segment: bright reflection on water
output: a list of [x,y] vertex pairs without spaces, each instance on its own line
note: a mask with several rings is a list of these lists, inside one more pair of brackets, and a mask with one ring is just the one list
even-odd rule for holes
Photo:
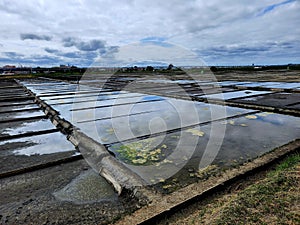
[[[0,151],[0,154],[4,154],[27,155],[27,156],[34,155],[38,155],[51,154],[61,152],[66,152],[74,149],[73,145],[68,141],[64,135],[59,132],[55,132],[57,133],[52,133],[48,134],[38,135],[27,137],[16,139],[9,140],[0,142],[0,149],[10,149],[9,153],[5,151]],[[10,148],[10,146],[15,146],[14,148]]]
[[29,132],[35,132],[45,130],[53,129],[55,128],[53,124],[47,119],[43,119],[39,120],[25,121],[12,122],[1,124],[0,125],[0,136],[3,135],[14,135],[23,134]]

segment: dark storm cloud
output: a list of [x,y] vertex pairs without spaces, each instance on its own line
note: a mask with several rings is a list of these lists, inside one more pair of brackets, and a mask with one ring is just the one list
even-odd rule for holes
[[99,40],[94,40],[86,41],[81,41],[71,37],[69,37],[63,39],[63,46],[66,47],[76,47],[78,50],[83,51],[99,51],[100,53],[104,53],[105,51],[105,41]]
[[21,40],[42,40],[49,41],[53,38],[51,36],[43,35],[38,35],[30,33],[24,33],[20,34],[20,36]]

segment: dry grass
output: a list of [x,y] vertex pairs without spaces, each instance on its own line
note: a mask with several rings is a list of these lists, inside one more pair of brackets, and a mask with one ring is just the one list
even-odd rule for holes
[[231,189],[208,198],[181,211],[169,218],[159,223],[162,224],[300,224],[300,193],[299,189],[300,185],[300,154],[290,156],[278,165],[275,170],[269,171],[263,178],[259,177],[253,178],[250,185],[243,183],[238,184]]

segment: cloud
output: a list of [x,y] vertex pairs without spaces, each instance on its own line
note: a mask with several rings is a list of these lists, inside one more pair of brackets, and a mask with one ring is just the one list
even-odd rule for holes
[[57,58],[61,60],[61,63],[76,65],[89,66],[95,61],[99,54],[97,51],[71,51],[66,52],[58,49],[46,48],[45,47],[44,51],[52,55],[47,57],[49,57],[54,56],[52,57]]
[[[23,58],[31,59],[33,52],[38,56],[54,57],[63,64],[73,61],[79,65],[89,63],[94,56],[104,56],[108,59],[113,59],[116,54],[109,46],[125,46],[134,43],[152,44],[156,46],[167,47],[167,44],[182,46],[188,49],[193,49],[205,58],[208,64],[227,64],[231,59],[235,63],[250,61],[252,57],[263,62],[276,63],[291,61],[300,61],[300,54],[299,47],[295,45],[300,35],[297,22],[300,21],[300,1],[294,0],[255,0],[251,1],[217,0],[204,1],[200,0],[183,1],[179,0],[168,1],[154,0],[131,0],[123,1],[91,0],[87,1],[75,0],[71,4],[67,1],[35,1],[1,0],[0,5],[1,19],[0,34],[1,52],[12,52],[23,54]],[[36,56],[32,60],[37,62]],[[118,51],[118,47],[113,50]],[[89,57],[86,61],[85,57]]]
[[61,41],[63,41],[63,46],[65,47],[69,47],[76,46],[77,40],[75,38],[71,37],[66,37],[68,38],[65,38]]
[[204,65],[197,55],[191,51],[187,49],[174,45],[166,45],[168,46],[160,45],[155,44],[157,43],[147,42],[144,43],[140,42],[135,43],[123,46],[119,46],[114,52],[109,54],[107,58],[107,54],[101,55],[97,59],[93,65],[100,67],[124,67],[138,65],[145,65],[145,64],[158,66],[159,65],[168,65],[171,63],[177,66],[202,66]]
[[60,52],[56,49],[52,49],[47,47],[48,48],[43,49],[48,53],[55,53]]
[[[226,65],[241,65],[245,64],[248,65],[254,62],[257,64],[276,64],[293,63],[297,63],[297,57],[299,60],[300,41],[282,42],[278,42],[266,41],[268,42],[257,43],[247,44],[249,45],[241,44],[225,45],[217,46],[199,50],[199,49],[194,51],[208,62],[212,60],[218,60],[222,61]],[[272,55],[272,58],[270,59],[269,55]],[[283,51],[285,54],[283,58]]]
[[0,57],[0,63],[5,64],[20,64],[30,66],[37,66],[37,65],[41,66],[58,65],[62,62],[59,58],[55,57],[51,57],[43,55],[30,55],[30,57],[22,57],[18,56],[14,57]]
[[71,47],[75,46],[78,50],[83,51],[98,51],[102,53],[106,52],[105,51],[105,41],[99,40],[81,41],[75,38],[69,37],[63,39],[63,46],[66,47]]
[[21,41],[22,40],[42,40],[49,41],[53,38],[51,36],[43,35],[39,35],[28,33],[24,33],[20,34]]
[[147,37],[140,40],[142,42],[163,42],[167,40],[165,37],[157,37],[153,36],[151,37]]
[[4,52],[3,54],[7,57],[13,58],[22,57],[25,55],[15,52]]
[[165,41],[168,39],[164,37],[157,37],[154,36],[150,37],[144,38],[139,41],[142,43],[149,44],[149,43],[160,46],[165,47],[172,47],[173,45]]
[[259,16],[265,15],[266,14],[274,10],[279,7],[290,3],[295,2],[295,0],[289,0],[275,4],[270,5],[264,8],[258,15]]

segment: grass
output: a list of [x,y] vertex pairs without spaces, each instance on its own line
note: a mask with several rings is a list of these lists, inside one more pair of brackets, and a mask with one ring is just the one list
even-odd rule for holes
[[162,222],[159,224],[248,224],[300,224],[300,193],[299,189],[300,185],[300,154],[296,153],[288,157],[276,166],[276,168],[267,172],[263,175],[256,175],[249,181],[242,182],[222,192],[201,201],[181,211]]
[[267,174],[267,177],[262,181],[254,184],[242,191],[225,206],[217,217],[215,221],[216,224],[300,224],[299,204],[300,202],[299,183],[299,177],[300,173],[299,169],[300,155],[298,154],[288,158],[283,162],[273,171]]

